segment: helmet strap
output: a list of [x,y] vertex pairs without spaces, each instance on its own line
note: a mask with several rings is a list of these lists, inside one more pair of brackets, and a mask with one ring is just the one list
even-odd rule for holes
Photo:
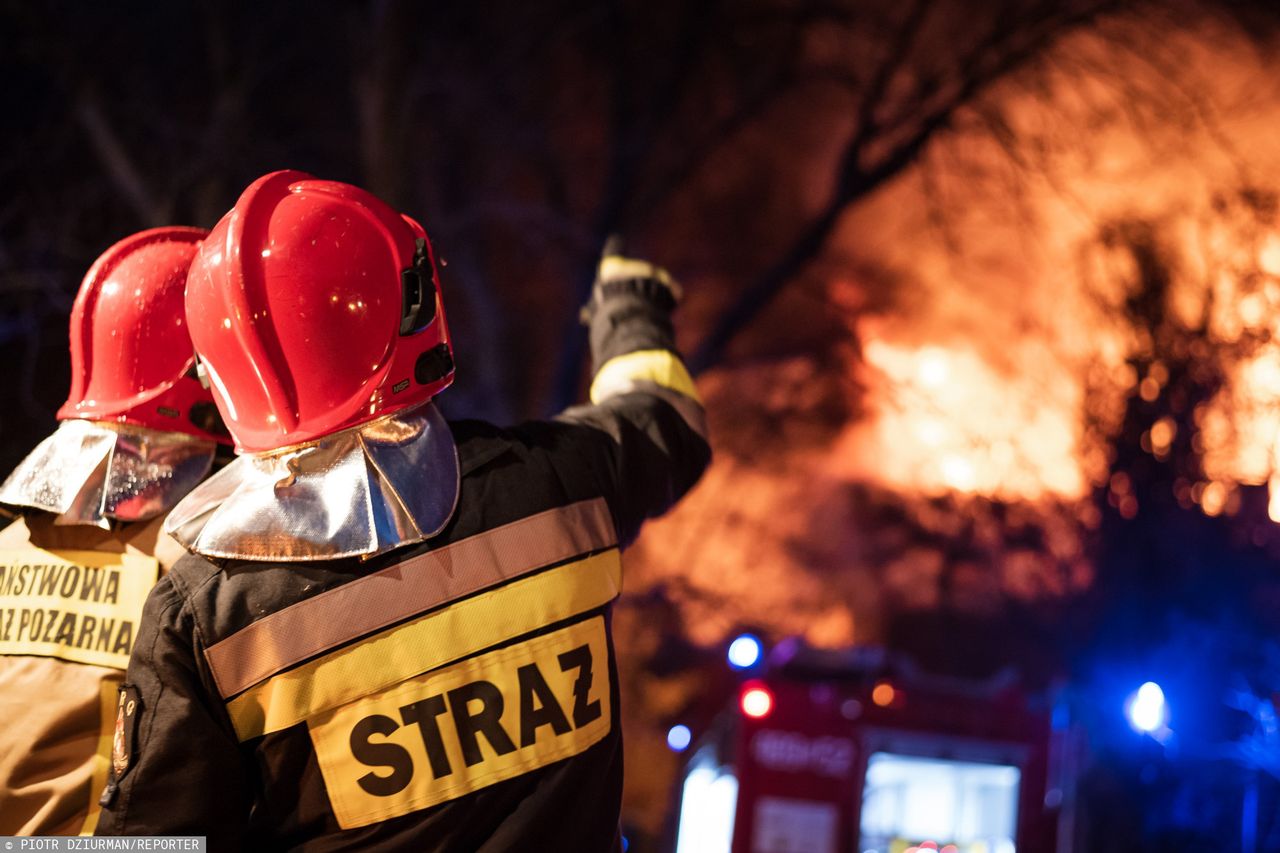
[[210,380],[206,369],[197,352],[194,356],[192,365],[185,375],[198,381],[205,390],[210,389]]

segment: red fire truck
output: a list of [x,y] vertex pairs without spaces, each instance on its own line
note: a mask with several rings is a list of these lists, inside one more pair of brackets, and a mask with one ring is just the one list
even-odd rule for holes
[[1046,853],[1069,850],[1070,775],[1064,765],[1065,727],[1054,727],[1051,703],[1024,691],[1008,671],[981,682],[929,676],[879,650],[815,651],[794,643],[774,650],[768,670],[738,685],[735,698],[687,751],[676,829],[675,853]]

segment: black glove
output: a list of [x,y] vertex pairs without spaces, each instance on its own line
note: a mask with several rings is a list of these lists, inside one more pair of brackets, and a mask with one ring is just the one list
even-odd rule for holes
[[614,234],[606,242],[598,269],[590,300],[581,310],[580,317],[584,325],[589,325],[601,303],[616,295],[637,294],[671,311],[683,297],[683,289],[675,279],[664,269],[649,262],[624,256],[622,238]]

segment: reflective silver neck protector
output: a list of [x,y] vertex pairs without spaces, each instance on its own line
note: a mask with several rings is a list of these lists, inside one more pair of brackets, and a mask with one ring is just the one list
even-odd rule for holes
[[208,474],[215,456],[216,443],[179,433],[165,432],[127,424],[84,420],[65,420],[22,461],[0,487],[0,503],[54,512],[56,525],[90,525],[107,529],[111,519],[128,522],[146,520],[167,512]]
[[282,562],[373,556],[436,536],[452,517],[460,487],[458,458],[450,429],[436,407],[428,403],[290,449],[240,456],[185,497],[167,518],[164,530],[190,551],[207,557]]

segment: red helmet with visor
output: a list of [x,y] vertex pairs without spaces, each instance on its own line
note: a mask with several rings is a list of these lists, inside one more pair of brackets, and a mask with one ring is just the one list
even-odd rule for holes
[[192,338],[229,431],[242,451],[262,452],[303,443],[430,400],[453,381],[453,358],[431,246],[422,227],[361,188],[293,171],[270,173],[251,184],[202,245],[188,276],[186,310]]
[[68,398],[57,414],[60,420],[82,419],[125,423],[219,441],[228,441],[210,394],[194,374],[195,355],[185,322],[183,295],[188,269],[207,230],[188,227],[162,227],[139,232],[116,243],[100,256],[86,274],[73,306],[70,323],[71,388]]

